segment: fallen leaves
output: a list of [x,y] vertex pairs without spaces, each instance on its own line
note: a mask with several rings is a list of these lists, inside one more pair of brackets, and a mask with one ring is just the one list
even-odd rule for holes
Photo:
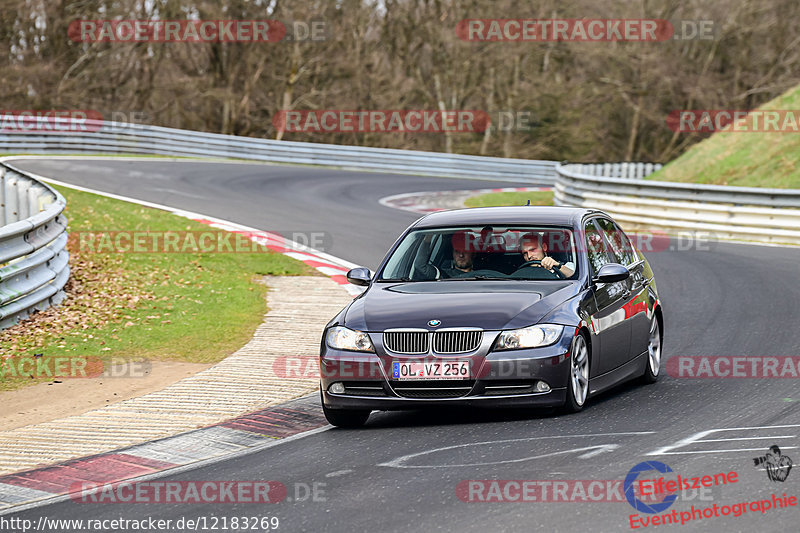
[[59,347],[64,347],[70,342],[86,342],[94,337],[93,330],[118,322],[124,329],[136,325],[135,319],[130,313],[144,303],[156,299],[149,288],[157,277],[162,278],[165,273],[155,268],[145,276],[125,269],[121,257],[83,253],[78,250],[70,254],[70,278],[65,287],[66,299],[59,305],[34,314],[29,318],[14,326],[0,332],[0,346],[6,346],[2,350],[2,357],[9,357],[56,342]]

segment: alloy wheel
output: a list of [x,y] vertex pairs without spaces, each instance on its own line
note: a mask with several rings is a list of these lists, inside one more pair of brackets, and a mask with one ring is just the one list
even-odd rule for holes
[[658,376],[660,368],[661,358],[661,339],[660,330],[658,325],[658,321],[654,318],[652,321],[649,335],[648,348],[648,362],[652,376]]
[[588,392],[589,372],[589,367],[588,350],[584,339],[582,335],[578,335],[575,340],[572,356],[571,369],[572,393],[576,405],[582,406],[586,400]]

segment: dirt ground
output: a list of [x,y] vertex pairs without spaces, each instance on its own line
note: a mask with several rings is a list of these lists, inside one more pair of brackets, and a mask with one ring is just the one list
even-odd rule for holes
[[154,361],[146,372],[140,377],[105,377],[70,379],[61,379],[56,382],[43,383],[10,391],[0,391],[0,431],[12,429],[32,424],[36,424],[86,412],[90,410],[160,390],[173,383],[208,368],[213,365],[181,362]]

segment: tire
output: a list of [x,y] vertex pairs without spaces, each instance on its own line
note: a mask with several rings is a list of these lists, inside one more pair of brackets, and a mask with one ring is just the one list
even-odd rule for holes
[[581,334],[577,334],[573,340],[570,350],[570,365],[567,392],[567,397],[563,409],[565,413],[575,413],[582,410],[588,397],[589,385],[589,376],[590,362],[588,348],[585,337]]
[[661,333],[661,328],[656,316],[653,316],[650,327],[647,350],[647,359],[644,372],[642,377],[642,381],[647,384],[655,383],[659,379],[661,365],[663,340]]
[[323,403],[323,412],[328,422],[336,427],[352,429],[362,427],[366,422],[371,412],[370,410],[356,410],[334,409],[329,409]]

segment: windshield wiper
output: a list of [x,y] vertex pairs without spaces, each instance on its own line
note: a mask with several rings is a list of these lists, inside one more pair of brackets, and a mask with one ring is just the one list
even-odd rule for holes
[[506,280],[507,278],[492,277],[484,275],[478,275],[474,276],[461,277],[443,278],[438,281],[450,281],[467,280],[471,281],[482,280],[489,280],[493,281],[502,280]]

